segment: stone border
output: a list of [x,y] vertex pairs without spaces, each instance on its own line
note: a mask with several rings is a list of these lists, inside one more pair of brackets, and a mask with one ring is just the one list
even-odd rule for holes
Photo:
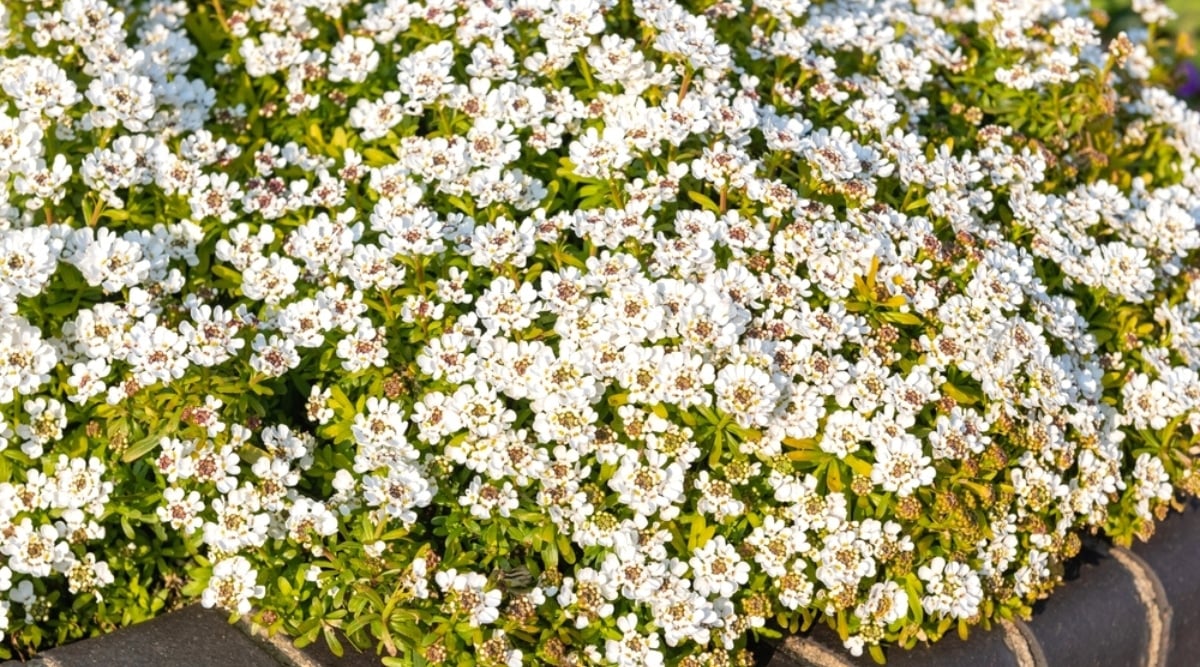
[[[1079,574],[1037,607],[1030,623],[1015,619],[998,623],[992,631],[974,630],[965,642],[952,635],[933,645],[921,645],[911,651],[889,650],[887,667],[1194,667],[1200,660],[1200,501],[1191,500],[1184,512],[1167,518],[1151,541],[1128,550],[1087,539],[1080,560]],[[38,667],[382,667],[380,657],[346,646],[346,656],[336,659],[321,642],[301,650],[279,633],[273,637],[244,620],[230,626],[225,614],[194,605],[109,635],[52,649],[25,664]],[[875,667],[869,657],[854,658],[844,651],[833,632],[821,625],[809,633],[755,649],[760,667]],[[8,661],[0,667],[20,667],[19,661]]]
[[999,625],[1004,635],[1004,641],[1013,655],[1018,667],[1048,667],[1046,659],[1036,638],[1025,622],[1019,619],[1001,621]]

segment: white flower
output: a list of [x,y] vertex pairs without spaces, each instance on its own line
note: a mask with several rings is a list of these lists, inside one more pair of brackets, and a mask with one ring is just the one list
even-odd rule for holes
[[837,589],[843,586],[856,587],[862,579],[873,576],[876,571],[876,562],[873,556],[873,545],[862,539],[854,529],[843,529],[829,535],[825,538],[817,558],[816,578],[829,589]]
[[882,487],[885,491],[894,492],[903,497],[911,495],[920,487],[932,484],[936,475],[936,471],[931,464],[931,458],[924,455],[920,440],[906,433],[898,437],[879,439],[875,442],[875,463],[872,467],[871,478],[873,483]]
[[270,304],[277,304],[293,294],[300,274],[299,268],[292,260],[274,253],[267,257],[255,257],[243,271],[241,289],[244,296],[251,299],[260,300]]
[[711,636],[711,629],[718,617],[712,604],[703,596],[689,589],[684,580],[673,580],[663,587],[651,602],[651,611],[655,624],[659,626],[663,632],[664,640],[668,646],[677,646],[684,641],[707,643]]
[[824,431],[819,443],[822,450],[838,457],[843,458],[857,451],[868,434],[868,423],[855,411],[842,410],[831,412],[826,419]]
[[452,83],[451,68],[453,64],[454,48],[450,42],[442,41],[415,52],[401,59],[397,65],[397,76],[399,83],[399,91],[406,101],[406,108],[416,110],[436,100],[442,95],[448,93]]
[[1166,471],[1161,459],[1144,452],[1136,460],[1133,478],[1136,482],[1135,489],[1135,494],[1139,499],[1163,502],[1170,500],[1173,493],[1170,478]]
[[[173,466],[181,478],[193,477],[199,482],[211,482],[223,493],[227,493],[237,486],[237,477],[240,471],[240,458],[235,451],[234,443],[217,446],[210,444],[197,449],[188,464],[177,464]],[[194,448],[195,443],[191,442],[182,443],[169,439],[165,439],[162,443],[164,456],[171,457],[184,456]]]
[[813,599],[814,585],[805,574],[806,564],[802,561],[797,561],[792,567],[790,571],[786,572],[773,581],[779,592],[779,602],[787,609],[794,610],[809,605]]
[[512,511],[520,505],[517,493],[510,482],[505,481],[501,487],[484,481],[477,475],[471,482],[465,493],[458,500],[459,504],[468,507],[472,516],[482,520],[490,519],[494,513],[502,517],[509,517]]
[[204,525],[204,520],[200,515],[206,506],[198,491],[193,490],[188,492],[181,488],[173,486],[163,490],[164,504],[159,506],[156,510],[156,514],[163,523],[168,523],[172,528],[182,531],[185,535],[189,535]]
[[955,561],[948,562],[940,556],[932,559],[929,563],[918,568],[918,575],[925,584],[925,594],[922,598],[922,605],[927,613],[961,619],[971,618],[977,614],[983,597],[983,591],[978,574],[965,564]]
[[506,333],[511,331],[524,329],[530,326],[539,313],[537,293],[534,287],[528,283],[522,283],[519,287],[509,278],[501,277],[495,279],[477,300],[475,306],[481,322],[488,332]]
[[398,519],[407,526],[417,520],[417,509],[428,506],[432,500],[435,487],[416,469],[406,466],[398,466],[386,471],[386,475],[373,474],[362,479],[363,498],[369,506],[382,507],[387,516]]
[[797,556],[808,552],[810,548],[806,531],[797,529],[785,522],[774,517],[765,517],[762,525],[755,528],[746,539],[746,543],[754,548],[754,560],[765,573],[774,578],[781,578],[787,576],[789,565]]
[[54,487],[50,492],[50,502],[53,507],[64,509],[82,509],[91,514],[101,514],[113,488],[112,482],[104,481],[105,465],[97,458],[70,458],[60,454],[54,473]]
[[873,584],[867,594],[865,602],[856,607],[854,614],[864,621],[882,626],[886,626],[904,618],[908,611],[908,596],[904,588],[895,581],[890,580]]
[[314,536],[325,537],[335,534],[338,529],[338,521],[336,517],[324,503],[301,497],[295,500],[289,510],[286,524],[289,536],[294,540],[302,544],[306,544],[314,540]]
[[729,413],[739,424],[749,427],[765,425],[777,407],[781,396],[779,388],[773,383],[770,375],[761,369],[743,364],[737,364],[723,367],[717,374],[714,386],[717,407],[723,411]]
[[375,328],[368,320],[363,320],[360,326],[339,342],[336,348],[337,355],[342,361],[342,368],[352,373],[360,371],[370,367],[382,367],[386,362],[388,354],[383,331]]
[[241,556],[234,556],[217,561],[214,565],[211,575],[201,596],[201,604],[207,608],[218,606],[240,615],[248,614],[252,608],[251,600],[265,596],[265,587],[257,584],[257,571],[253,569],[249,561]]
[[261,500],[257,491],[248,484],[230,491],[225,497],[213,499],[211,506],[216,520],[205,522],[203,528],[203,541],[217,553],[226,554],[236,553],[246,547],[261,547],[267,538],[267,530],[272,517],[266,512],[261,510]]
[[[50,118],[59,118],[82,99],[75,84],[64,70],[50,59],[39,56],[21,56],[6,60],[0,71],[0,86],[12,99],[16,107],[22,111],[24,116],[35,119],[42,114]],[[7,22],[10,18],[6,13],[3,17]]]
[[532,255],[535,249],[533,221],[527,220],[519,224],[505,217],[501,216],[491,223],[476,226],[472,231],[468,246],[459,246],[470,258],[472,266],[493,267],[509,264],[519,268],[524,267],[528,256]]
[[45,524],[35,527],[27,517],[12,526],[13,533],[0,547],[0,552],[8,557],[8,566],[14,573],[27,574],[36,577],[48,577],[55,568],[61,571],[70,567],[75,559],[67,542],[62,540],[54,526]]
[[90,398],[105,393],[108,387],[104,380],[111,372],[111,367],[105,359],[92,359],[85,363],[76,363],[72,365],[72,373],[67,383],[76,391],[68,398],[74,403],[79,404],[87,402]]
[[330,52],[329,61],[330,65],[329,80],[334,82],[347,81],[354,83],[361,83],[366,80],[367,76],[377,68],[380,58],[376,51],[374,42],[366,37],[358,37],[351,35],[346,35]]
[[614,613],[615,607],[611,602],[619,597],[617,583],[608,577],[604,572],[585,567],[576,571],[574,578],[565,577],[555,599],[569,618],[574,618],[574,624],[577,629],[585,628],[598,620],[610,617]]
[[379,100],[375,101],[359,98],[349,114],[349,124],[351,128],[361,130],[360,136],[365,141],[374,141],[387,135],[390,130],[402,120],[404,113],[399,104],[400,92],[393,90],[385,93]]
[[25,401],[23,407],[29,422],[17,424],[16,435],[23,439],[21,449],[27,455],[35,459],[41,456],[45,447],[62,437],[63,430],[67,425],[65,406],[57,400],[40,398]]
[[32,168],[18,174],[13,183],[12,189],[15,193],[26,196],[25,207],[30,210],[42,209],[47,203],[59,204],[66,194],[66,187],[70,180],[74,170],[63,154],[55,155],[53,162],[48,164],[44,159],[39,158],[34,161]]
[[[61,239],[53,238],[48,228],[29,228],[0,232],[0,286],[6,286],[11,290],[23,296],[34,297],[40,294],[56,271],[59,257],[63,244]],[[7,291],[0,287],[0,293]]]
[[646,453],[646,463],[642,463],[637,452],[630,450],[623,455],[619,467],[608,482],[609,488],[618,493],[618,501],[643,517],[649,517],[657,513],[662,520],[669,520],[678,514],[679,508],[676,504],[684,498],[684,469],[677,461],[668,462],[662,455],[652,451]]
[[[88,284],[92,286],[101,286],[107,294],[140,284],[148,278],[151,266],[149,261],[144,258],[141,244],[126,237],[119,237],[107,228],[101,228],[87,243],[85,249],[68,259],[80,270]],[[91,237],[89,229],[86,236]]]
[[251,345],[253,352],[249,360],[250,368],[269,377],[277,377],[283,375],[289,370],[296,367],[302,361],[292,340],[273,335],[268,339],[259,333]]
[[209,174],[205,173],[197,177],[190,193],[189,202],[192,217],[198,220],[208,217],[215,217],[223,223],[230,223],[237,215],[233,208],[233,203],[241,199],[242,195],[241,185],[225,173]]
[[[733,487],[725,480],[711,478],[708,471],[700,471],[694,483],[694,488],[701,492],[701,497],[697,503],[697,510],[703,513],[710,514],[719,522],[724,520],[728,517],[741,515],[746,505],[735,497]],[[648,437],[648,441],[652,442],[658,439],[653,434]],[[700,454],[697,448],[694,453]]]
[[742,560],[733,546],[728,543],[723,536],[718,535],[696,550],[689,561],[692,571],[693,588],[701,595],[708,596],[715,595],[724,598],[732,598],[739,588],[749,581],[750,565]]
[[484,575],[473,572],[460,573],[454,568],[435,574],[435,582],[447,596],[451,609],[455,612],[464,614],[472,627],[494,623],[499,617],[499,607],[502,600],[502,592],[493,588],[487,591],[488,580]]
[[100,589],[113,584],[115,579],[107,563],[103,561],[97,561],[94,553],[87,553],[82,560],[77,561],[67,570],[68,590],[74,594],[91,593],[99,600],[104,599]]
[[660,650],[660,641],[658,633],[654,630],[645,635],[637,629],[637,616],[631,613],[618,617],[617,626],[623,632],[620,639],[607,639],[605,645],[605,660],[619,667],[661,667],[665,658]]

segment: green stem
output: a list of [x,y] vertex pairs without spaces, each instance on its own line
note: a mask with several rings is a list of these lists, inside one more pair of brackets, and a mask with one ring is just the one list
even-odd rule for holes
[[226,33],[230,32],[230,28],[222,5],[221,0],[212,0],[211,3],[219,23]]
[[622,195],[616,179],[610,179],[610,190],[617,208],[623,208],[624,206]]
[[677,97],[677,103],[681,103],[688,92],[694,75],[694,70],[689,66],[685,66],[685,71]]
[[393,319],[392,312],[392,307],[389,290],[384,290],[380,292],[381,299],[385,308],[385,316],[389,322]]
[[105,208],[104,202],[98,196],[96,202],[91,214],[86,222],[88,227],[95,227],[99,220]]

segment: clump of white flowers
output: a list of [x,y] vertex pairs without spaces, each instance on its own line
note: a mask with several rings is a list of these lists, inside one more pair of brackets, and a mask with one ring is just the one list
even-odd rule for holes
[[[77,638],[199,598],[310,642],[324,634],[421,664],[681,666],[750,663],[747,641],[828,622],[856,654],[1022,613],[1050,592],[1087,531],[1123,542],[1150,535],[1180,493],[1200,493],[1200,126],[1200,116],[1171,95],[1153,30],[1103,39],[1085,4],[1008,0],[974,3],[771,0],[298,0],[37,0],[2,5],[0,28],[0,624],[16,652]],[[1156,0],[1137,2],[1151,24],[1171,16]]]

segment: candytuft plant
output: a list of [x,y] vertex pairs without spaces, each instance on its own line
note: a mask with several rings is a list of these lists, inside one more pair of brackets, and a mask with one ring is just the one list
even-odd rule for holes
[[1053,589],[1086,532],[1124,543],[1149,536],[1179,494],[1200,493],[1195,457],[1200,431],[1200,116],[1170,94],[1173,65],[1155,33],[1170,12],[1153,0],[1134,3],[1148,27],[1104,41],[1086,3],[751,0],[383,0],[37,1],[0,4],[0,623],[9,657],[106,631],[197,599],[298,639],[379,651],[390,665],[748,665],[747,641],[829,623],[854,654],[908,646],[1028,611]]

